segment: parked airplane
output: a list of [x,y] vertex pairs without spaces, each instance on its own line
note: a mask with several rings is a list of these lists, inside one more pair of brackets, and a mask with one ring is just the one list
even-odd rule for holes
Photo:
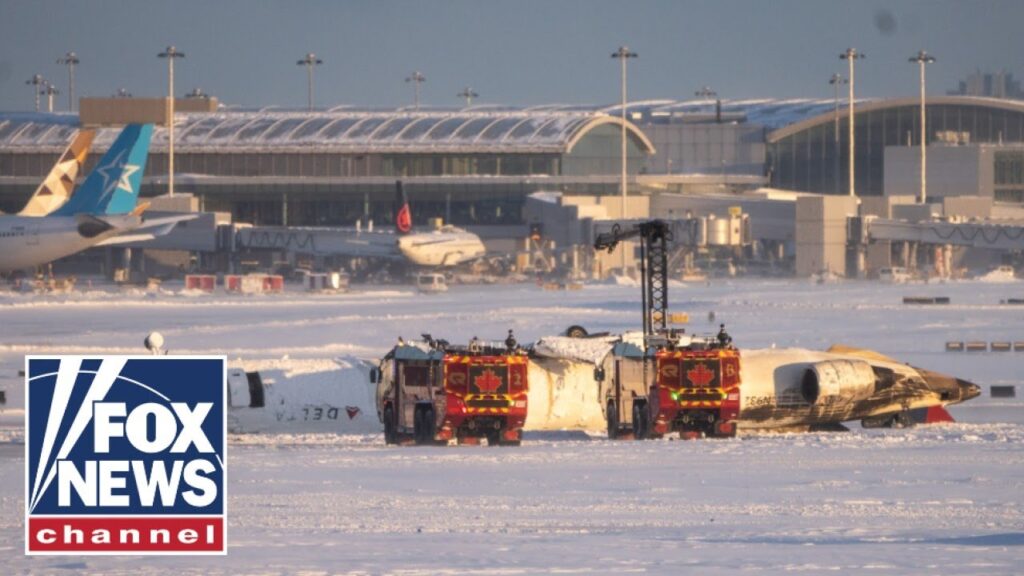
[[51,170],[18,215],[28,217],[40,217],[51,213],[65,203],[71,196],[74,189],[76,180],[93,141],[95,136],[95,130],[88,129],[79,131],[77,135],[65,150]]
[[15,215],[0,216],[0,271],[12,271],[44,264],[94,246],[109,245],[149,238],[165,234],[178,222],[193,219],[194,215],[172,216],[146,220],[141,215],[147,205],[135,206],[147,158],[149,143],[153,128],[151,124],[127,125],[77,192],[67,202],[51,213],[43,217]]
[[486,250],[479,236],[460,228],[450,225],[445,225],[435,230],[424,232],[412,232],[411,211],[400,179],[396,184],[396,194],[399,207],[396,218],[396,231],[401,235],[397,243],[398,249],[404,257],[414,264],[426,267],[451,267],[485,256]]
[[453,226],[443,226],[435,231],[417,232],[413,230],[411,211],[400,180],[396,184],[396,216],[393,229],[374,229],[370,226],[344,227],[249,226],[238,228],[235,240],[238,247],[254,250],[290,251],[317,256],[339,256],[378,261],[396,261],[405,260],[417,266],[430,267],[451,267],[479,258],[485,254],[483,243],[477,235]]

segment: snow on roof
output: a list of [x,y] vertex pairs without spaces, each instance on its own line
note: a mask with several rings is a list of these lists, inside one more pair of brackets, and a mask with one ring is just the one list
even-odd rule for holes
[[[362,110],[335,108],[328,111],[261,110],[257,111],[226,110],[213,113],[181,113],[176,115],[175,147],[182,151],[214,149],[290,149],[411,151],[482,150],[564,151],[579,131],[592,121],[607,116],[598,110],[548,110],[485,108],[418,110]],[[78,126],[75,115],[0,113],[0,148],[20,148],[63,147],[69,142]],[[116,128],[102,128],[98,132],[94,147],[101,149],[109,145],[120,131]],[[166,128],[156,127],[151,147],[162,148],[168,141]]]
[[538,355],[552,358],[582,361],[597,364],[610,352],[614,344],[618,340],[618,336],[611,336],[591,338],[576,338],[561,336],[548,336],[542,338],[535,343],[534,350]]

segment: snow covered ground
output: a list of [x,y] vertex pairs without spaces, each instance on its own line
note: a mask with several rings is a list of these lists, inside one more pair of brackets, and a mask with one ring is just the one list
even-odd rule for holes
[[[961,423],[908,430],[772,436],[722,441],[613,442],[579,432],[533,433],[520,448],[386,448],[379,434],[290,433],[234,436],[229,449],[229,555],[225,558],[23,557],[24,460],[18,416],[24,393],[17,373],[28,353],[139,353],[146,332],[161,330],[172,353],[225,353],[233,366],[255,366],[283,377],[331,373],[336,359],[373,358],[388,350],[399,335],[411,340],[424,331],[454,341],[503,338],[510,327],[524,343],[580,323],[591,330],[623,331],[639,324],[637,287],[591,285],[580,291],[549,292],[531,285],[456,287],[446,294],[426,296],[401,287],[322,297],[293,292],[278,296],[183,295],[172,288],[155,294],[102,290],[65,296],[0,295],[0,384],[9,405],[0,424],[0,548],[8,552],[3,574],[372,574],[699,573],[703,574],[848,573],[885,574],[1024,574],[1024,401],[989,399],[990,384],[1016,385],[1023,394],[1024,353],[945,353],[946,340],[1024,341],[1024,307],[999,305],[1000,299],[1024,297],[1024,282],[882,285],[858,282],[818,285],[800,281],[725,281],[672,287],[672,310],[691,314],[691,331],[712,332],[724,321],[739,347],[792,346],[820,348],[839,343],[870,348],[913,364],[975,381],[986,390],[981,398],[950,410]],[[906,296],[950,296],[948,306],[904,306]]]

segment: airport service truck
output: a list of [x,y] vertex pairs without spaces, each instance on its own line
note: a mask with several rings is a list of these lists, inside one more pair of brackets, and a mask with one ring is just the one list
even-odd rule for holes
[[526,350],[519,347],[510,333],[503,346],[481,342],[475,339],[466,346],[453,346],[442,340],[436,340],[426,335],[423,342],[411,343],[401,342],[386,355],[371,375],[377,385],[377,406],[380,419],[384,426],[386,444],[447,444],[450,440],[462,444],[476,444],[484,438],[490,446],[505,445],[519,445],[527,413],[528,371]]
[[[739,353],[733,347],[723,324],[717,338],[694,338],[667,327],[668,311],[668,243],[673,237],[672,225],[660,219],[633,224],[625,229],[616,223],[609,232],[598,234],[594,245],[595,249],[612,251],[623,240],[639,239],[641,259],[642,334],[640,339],[632,344],[624,339],[615,345],[603,364],[595,368],[595,380],[602,382],[609,438],[631,435],[637,439],[659,437],[670,432],[679,432],[682,437],[726,437],[735,435],[740,405]],[[603,381],[610,376],[607,386]]]
[[645,356],[638,344],[623,341],[617,342],[603,362],[595,371],[595,378],[601,383],[609,438],[658,438],[670,432],[678,432],[681,437],[735,437],[740,405],[739,351],[715,339],[694,339],[687,336],[673,334],[662,339],[648,338],[648,348]]

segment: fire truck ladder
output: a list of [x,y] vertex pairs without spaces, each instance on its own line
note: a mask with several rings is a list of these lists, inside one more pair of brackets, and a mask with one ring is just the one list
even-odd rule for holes
[[673,239],[670,224],[662,220],[652,220],[635,224],[625,231],[616,223],[610,232],[599,234],[594,243],[594,249],[613,251],[620,241],[640,238],[641,256],[643,329],[645,338],[666,330],[668,309],[668,242]]

